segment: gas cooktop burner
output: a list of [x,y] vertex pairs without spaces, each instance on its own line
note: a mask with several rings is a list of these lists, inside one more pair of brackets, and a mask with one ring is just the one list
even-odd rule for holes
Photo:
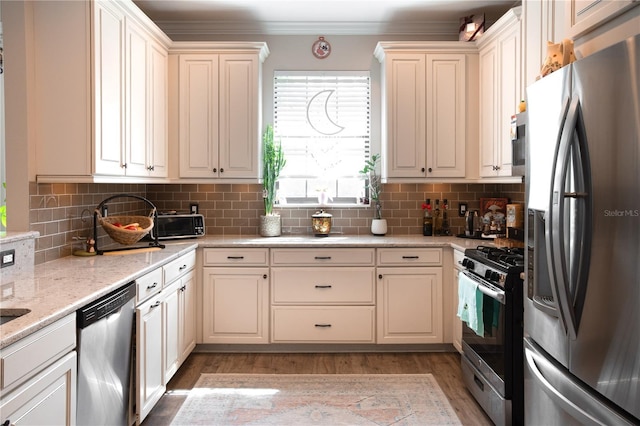
[[501,248],[481,245],[476,247],[476,249],[468,249],[464,252],[466,256],[486,264],[495,265],[508,269],[514,268],[519,270],[524,268],[524,248]]

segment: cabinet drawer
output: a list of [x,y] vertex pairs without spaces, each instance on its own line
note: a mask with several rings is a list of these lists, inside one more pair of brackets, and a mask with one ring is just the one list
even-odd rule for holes
[[272,312],[272,342],[309,342],[370,343],[374,342],[375,334],[375,308],[371,306],[347,307],[331,306],[329,307],[273,307]]
[[204,266],[268,266],[268,249],[258,248],[222,248],[218,249],[204,249],[204,258],[203,260]]
[[375,304],[375,271],[373,267],[350,268],[336,268],[330,269],[314,267],[291,267],[287,268],[272,268],[272,303],[278,304]]
[[164,274],[164,283],[167,285],[171,283],[180,276],[190,270],[194,268],[196,261],[195,249],[194,250],[170,262],[162,267]]
[[439,266],[442,262],[442,248],[383,248],[377,250],[377,260],[378,266]]
[[1,366],[1,386],[4,395],[8,388],[26,380],[36,374],[71,350],[76,347],[76,315],[74,313],[7,347],[0,352]]
[[341,265],[346,266],[373,265],[375,260],[374,249],[344,248],[316,248],[310,249],[297,248],[293,249],[272,249],[271,262],[272,266],[289,265]]
[[150,296],[156,293],[162,289],[163,285],[163,272],[162,268],[158,268],[137,279],[136,280],[136,305],[142,302]]

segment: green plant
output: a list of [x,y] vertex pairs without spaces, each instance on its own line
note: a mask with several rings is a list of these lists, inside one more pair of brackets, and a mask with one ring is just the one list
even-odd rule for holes
[[[7,224],[6,219],[6,204],[2,204],[0,207],[0,223],[5,229]],[[6,182],[3,182],[2,185],[5,190],[6,190]],[[6,198],[2,201],[6,202]]]
[[273,207],[276,195],[276,182],[282,170],[286,163],[282,146],[280,141],[274,141],[274,134],[272,125],[268,125],[263,135],[263,194],[265,210],[265,215],[273,215]]
[[379,198],[382,191],[381,179],[377,172],[377,167],[381,158],[381,154],[373,154],[369,159],[365,161],[365,166],[359,173],[364,176],[368,180],[367,184],[369,189],[369,197],[371,205],[374,205],[375,209],[374,216],[377,220],[382,218],[381,203]]

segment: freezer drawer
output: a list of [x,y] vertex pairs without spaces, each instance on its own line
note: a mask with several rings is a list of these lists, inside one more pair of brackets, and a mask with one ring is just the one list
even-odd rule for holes
[[616,411],[614,407],[580,382],[557,362],[553,361],[533,342],[526,337],[524,341],[525,356],[525,424],[546,426],[557,425],[567,426],[588,424],[625,425],[637,424],[637,419],[626,418],[624,414]]

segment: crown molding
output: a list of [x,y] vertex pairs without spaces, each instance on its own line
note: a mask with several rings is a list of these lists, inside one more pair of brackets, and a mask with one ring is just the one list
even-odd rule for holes
[[315,35],[319,34],[342,35],[407,35],[436,37],[449,39],[458,37],[458,22],[445,22],[441,21],[423,22],[396,22],[392,23],[380,22],[306,22],[272,21],[253,24],[237,21],[157,21],[156,23],[171,39],[175,36],[216,35]]

